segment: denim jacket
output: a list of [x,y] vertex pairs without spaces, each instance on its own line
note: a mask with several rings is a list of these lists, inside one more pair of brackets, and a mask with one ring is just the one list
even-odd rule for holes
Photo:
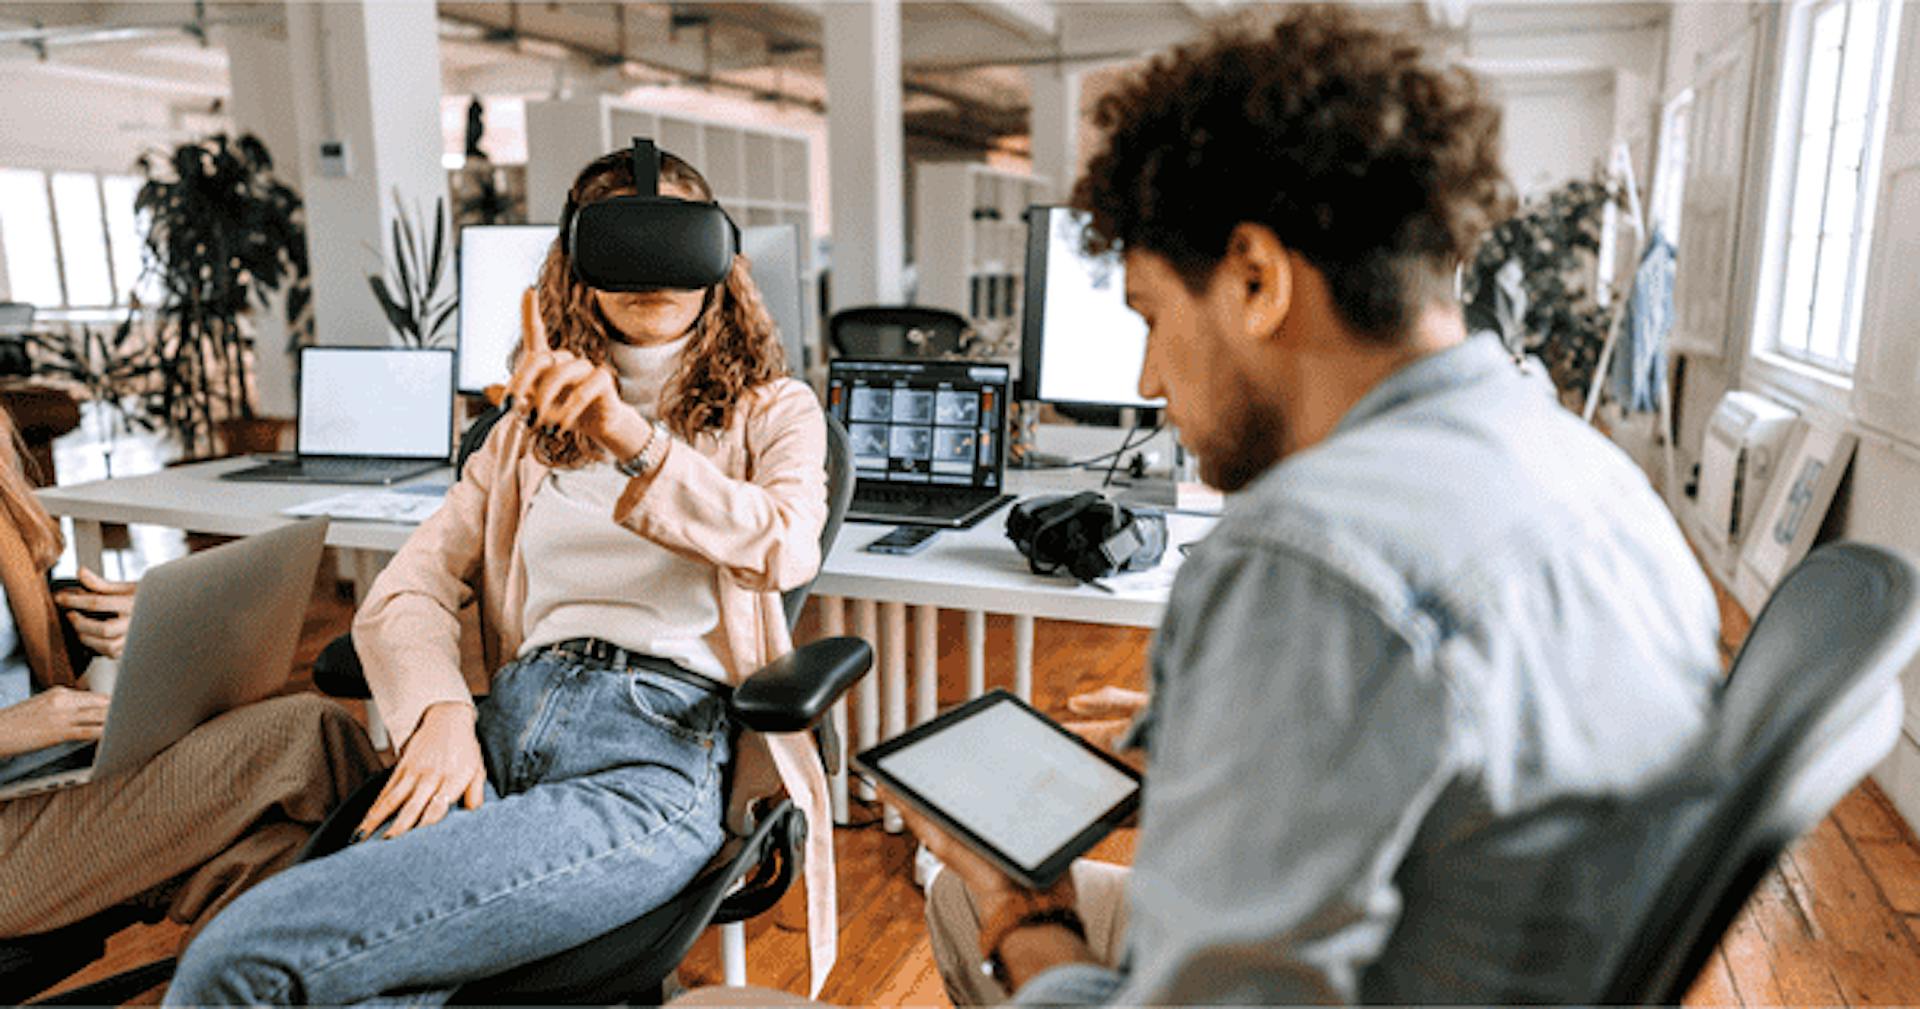
[[1067,966],[1042,974],[1019,992],[1020,1002],[1261,1003],[1348,1001],[1511,1003],[1558,1001],[1594,990],[1617,935],[1622,902],[1643,891],[1646,857],[1675,817],[1699,806],[1687,779],[1691,748],[1704,743],[1718,674],[1716,605],[1706,581],[1664,504],[1624,454],[1522,375],[1494,340],[1476,339],[1411,363],[1370,391],[1323,442],[1274,466],[1240,496],[1182,568],[1151,655],[1152,705],[1142,731],[1149,753],[1141,829],[1130,889],[1129,953],[1119,971]]

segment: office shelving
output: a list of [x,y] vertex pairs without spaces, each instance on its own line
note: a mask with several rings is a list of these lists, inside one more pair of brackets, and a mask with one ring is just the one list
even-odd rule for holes
[[956,311],[978,324],[1012,323],[1021,313],[1021,283],[1025,262],[1026,223],[1023,217],[1028,206],[1047,201],[1051,186],[1046,179],[972,163],[923,163],[915,169],[915,253],[919,282],[917,303]]

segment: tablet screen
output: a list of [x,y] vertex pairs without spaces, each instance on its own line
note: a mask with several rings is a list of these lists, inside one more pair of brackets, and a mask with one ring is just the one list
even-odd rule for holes
[[1033,871],[1138,788],[1136,781],[1017,703],[996,703],[925,737],[878,757],[876,766],[1025,869]]

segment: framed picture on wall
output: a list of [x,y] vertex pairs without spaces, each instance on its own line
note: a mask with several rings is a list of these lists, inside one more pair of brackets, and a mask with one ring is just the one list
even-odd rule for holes
[[1813,423],[1803,426],[1796,441],[1788,448],[1786,465],[1776,471],[1758,513],[1758,519],[1742,549],[1733,588],[1742,606],[1756,616],[1780,578],[1807,554],[1824,520],[1856,447],[1858,436],[1847,430]]

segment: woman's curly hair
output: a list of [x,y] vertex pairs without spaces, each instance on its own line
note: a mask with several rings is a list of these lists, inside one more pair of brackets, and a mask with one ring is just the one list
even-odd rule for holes
[[[690,440],[701,431],[724,429],[747,392],[789,374],[778,330],[750,276],[747,258],[737,254],[724,281],[709,290],[678,368],[661,395],[660,419],[679,437]],[[542,267],[538,285],[541,314],[551,348],[569,350],[600,366],[606,364],[613,331],[587,286],[575,276],[567,249],[556,239]],[[562,229],[579,206],[636,193],[630,150],[609,153],[584,167],[570,189]],[[596,456],[593,447],[578,435],[544,431],[535,438],[534,452],[541,463],[563,469],[580,465]],[[664,150],[660,154],[660,181],[690,190],[702,200],[713,201],[711,186],[689,163]]]
[[1391,341],[1405,331],[1423,302],[1449,296],[1455,264],[1469,260],[1482,234],[1512,212],[1514,195],[1500,162],[1500,114],[1464,68],[1434,66],[1414,42],[1326,7],[1288,13],[1270,32],[1230,31],[1162,56],[1097,102],[1093,121],[1108,137],[1074,190],[1071,203],[1092,215],[1086,246],[1095,254],[1135,248],[1166,256],[1190,290],[1198,294],[1226,254],[1233,229],[1243,222],[1263,224],[1326,276],[1337,311],[1352,328],[1379,341]]

